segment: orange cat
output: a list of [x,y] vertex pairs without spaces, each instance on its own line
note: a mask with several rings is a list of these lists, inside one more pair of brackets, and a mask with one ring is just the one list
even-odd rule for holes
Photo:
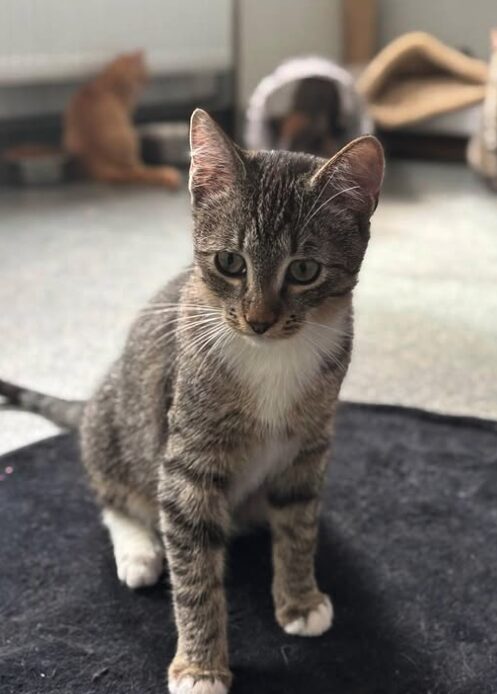
[[64,148],[79,161],[89,176],[98,180],[113,182],[142,182],[178,188],[181,178],[179,172],[171,167],[147,167],[141,161],[139,141],[133,126],[131,115],[138,95],[148,76],[142,52],[119,55],[97,77],[80,88],[72,98],[66,110],[64,128]]

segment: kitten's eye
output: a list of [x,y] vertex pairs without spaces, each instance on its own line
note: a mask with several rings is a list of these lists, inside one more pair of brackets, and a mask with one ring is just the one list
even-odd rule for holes
[[314,281],[318,276],[321,270],[320,264],[313,260],[299,260],[292,261],[287,270],[286,277],[287,281],[296,284],[308,284]]
[[246,267],[244,259],[241,255],[227,251],[223,251],[216,254],[215,259],[215,263],[218,270],[223,274],[234,277],[242,277],[246,272]]

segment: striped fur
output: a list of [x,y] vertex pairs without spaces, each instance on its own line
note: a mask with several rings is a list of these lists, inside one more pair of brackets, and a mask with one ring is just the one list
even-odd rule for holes
[[0,395],[6,399],[10,406],[14,407],[40,415],[52,421],[56,424],[64,428],[73,429],[77,429],[81,420],[84,406],[84,403],[79,401],[70,401],[40,393],[5,381],[0,379]]
[[[80,428],[83,460],[100,503],[113,543],[119,578],[132,588],[153,583],[161,572],[164,549],[170,576],[178,636],[177,653],[168,671],[171,694],[224,694],[232,682],[228,662],[227,615],[223,584],[226,546],[236,527],[256,521],[269,523],[273,538],[275,619],[291,634],[316,635],[329,628],[332,618],[331,601],[319,591],[314,574],[319,500],[339,390],[350,360],[352,337],[352,292],[369,237],[369,216],[378,196],[383,164],[378,143],[370,138],[360,140],[329,166],[311,156],[283,153],[243,153],[231,144],[204,112],[195,112],[192,125],[192,182],[195,264],[159,293],[133,324],[124,350],[84,409]],[[308,286],[288,286],[284,276],[291,257],[314,257],[322,263],[322,273]],[[222,249],[239,252],[246,260],[248,273],[237,280],[220,275],[212,256]],[[268,311],[269,304],[277,319],[264,336],[251,335],[245,317],[247,312]],[[27,404],[26,395],[4,384],[2,392],[15,403]]]

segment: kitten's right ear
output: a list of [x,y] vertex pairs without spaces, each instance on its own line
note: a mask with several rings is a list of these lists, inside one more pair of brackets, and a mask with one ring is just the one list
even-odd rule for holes
[[384,174],[385,163],[383,149],[380,143],[374,136],[364,135],[352,141],[344,147],[321,167],[314,175],[311,180],[312,184],[321,187],[326,187],[335,192],[329,199],[332,201],[338,198],[351,208],[363,214],[371,216],[377,205]]
[[191,157],[189,187],[192,199],[192,203],[197,205],[208,199],[212,198],[236,185],[238,178],[244,174],[244,166],[237,148],[208,114],[201,109],[196,109],[192,114],[190,126],[190,139]]

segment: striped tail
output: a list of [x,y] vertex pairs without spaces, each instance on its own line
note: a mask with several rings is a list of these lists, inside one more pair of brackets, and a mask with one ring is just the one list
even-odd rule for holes
[[58,398],[47,395],[4,381],[0,379],[0,396],[6,399],[7,404],[22,410],[38,414],[53,422],[62,428],[71,429],[76,429],[79,425],[81,419],[84,406],[84,401],[71,401]]

